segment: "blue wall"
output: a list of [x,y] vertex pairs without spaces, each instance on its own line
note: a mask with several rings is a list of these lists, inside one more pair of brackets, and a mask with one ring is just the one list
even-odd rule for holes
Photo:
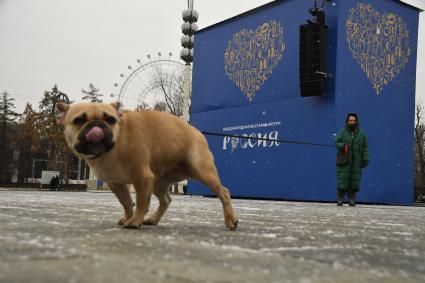
[[[326,6],[328,30],[327,68],[335,76],[328,83],[326,96],[301,98],[299,86],[299,25],[304,24],[310,16],[307,11],[313,2],[309,0],[289,0],[274,2],[200,31],[196,35],[196,46],[193,71],[193,90],[191,110],[191,123],[202,131],[255,136],[333,145],[334,136],[343,126],[347,112],[358,112],[361,126],[368,133],[371,156],[371,163],[364,173],[359,201],[399,204],[411,204],[413,192],[413,140],[414,104],[418,11],[397,1],[385,0],[353,1],[345,0]],[[330,201],[335,199],[336,178],[335,169],[335,151],[333,147],[241,140],[222,137],[207,136],[223,184],[230,189],[233,196]],[[409,39],[403,30],[395,30],[395,37],[390,39],[392,28],[382,24],[378,35],[363,27],[374,21],[381,21],[395,26],[406,25],[409,32]],[[210,194],[207,188],[196,182],[189,182],[189,194]],[[394,64],[371,64],[372,57],[386,58],[394,50],[399,56],[394,56]],[[402,48],[397,50],[397,44],[389,45],[386,54],[373,46],[389,42],[402,42]],[[372,77],[383,69],[388,82],[368,79],[367,74]],[[372,5],[359,7],[359,3]]]
[[[340,1],[339,14],[339,25],[338,37],[342,39],[338,41],[336,95],[335,105],[337,112],[337,128],[341,127],[345,116],[348,111],[354,111],[359,113],[362,128],[368,133],[372,161],[365,173],[363,180],[363,188],[360,197],[366,201],[400,204],[411,204],[413,200],[413,155],[415,90],[418,11],[397,1]],[[352,41],[347,40],[346,19],[350,18],[359,23],[364,23],[360,12],[361,8],[358,3],[368,3],[374,8],[365,13],[372,19],[376,21],[387,16],[391,13],[395,16],[394,20],[397,26],[406,24],[409,34],[409,40],[399,32],[394,38],[408,44],[402,44],[401,59],[408,62],[394,62],[394,78],[385,85],[380,85],[382,89],[375,89],[366,74],[368,69],[373,74],[383,69],[379,64],[373,72],[373,65],[363,70],[360,64],[365,60],[357,60],[352,54],[374,54],[374,52],[356,52],[359,50],[350,51],[349,42],[361,42],[362,38],[368,38],[371,34],[358,37],[354,36]],[[385,36],[385,27],[381,27],[382,44],[390,43],[391,32]],[[384,55],[394,54],[384,49]],[[411,47],[409,56],[408,54],[407,46]],[[382,73],[381,78],[386,76]]]

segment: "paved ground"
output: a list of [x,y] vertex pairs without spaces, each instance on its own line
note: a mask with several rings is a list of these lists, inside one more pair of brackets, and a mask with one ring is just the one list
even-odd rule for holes
[[42,283],[113,282],[125,283],[142,282],[334,282],[425,282],[425,207],[361,206],[337,208],[334,204],[240,200],[234,200],[234,206],[241,218],[239,229],[235,231],[227,231],[224,226],[219,199],[184,196],[173,196],[174,201],[159,226],[145,226],[137,230],[122,229],[114,223],[121,217],[121,208],[111,193],[27,192],[2,190],[0,194],[0,282],[38,282]]

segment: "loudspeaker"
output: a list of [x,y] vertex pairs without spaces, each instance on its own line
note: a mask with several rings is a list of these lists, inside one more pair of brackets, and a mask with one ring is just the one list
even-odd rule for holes
[[320,23],[309,22],[309,23],[300,26],[299,58],[299,67],[301,96],[305,97],[312,96],[320,96],[324,94],[326,87],[326,35],[327,27]]

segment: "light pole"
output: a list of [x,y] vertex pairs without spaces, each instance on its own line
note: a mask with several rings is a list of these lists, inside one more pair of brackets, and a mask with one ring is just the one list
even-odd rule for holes
[[199,13],[193,9],[194,0],[188,0],[188,8],[182,12],[182,17],[184,22],[182,25],[182,29],[183,35],[181,39],[181,44],[183,48],[180,54],[181,59],[185,62],[184,81],[183,119],[187,121],[189,120],[189,110],[191,86],[191,62],[193,62],[194,33],[198,30],[197,22],[199,17]]

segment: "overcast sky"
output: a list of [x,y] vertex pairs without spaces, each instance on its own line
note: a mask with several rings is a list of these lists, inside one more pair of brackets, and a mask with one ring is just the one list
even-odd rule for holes
[[[153,1],[129,0],[0,0],[0,92],[7,91],[15,97],[16,111],[21,113],[26,102],[30,101],[34,106],[38,105],[44,91],[51,89],[55,83],[74,100],[81,100],[81,88],[88,88],[89,83],[93,83],[106,95],[105,100],[112,101],[109,95],[118,92],[113,83],[121,83],[120,73],[128,74],[127,65],[136,65],[136,59],[146,60],[146,54],[152,54],[155,58],[158,52],[165,54],[172,52],[177,61],[180,50],[181,24],[181,11],[187,7],[187,0],[157,0]],[[202,28],[269,2],[269,0],[195,0],[194,8],[201,14],[198,25]],[[421,30],[418,63],[419,67],[417,77],[425,78],[425,26]],[[417,83],[417,96],[425,100],[425,79]],[[424,12],[421,16],[421,26],[425,25]]]

